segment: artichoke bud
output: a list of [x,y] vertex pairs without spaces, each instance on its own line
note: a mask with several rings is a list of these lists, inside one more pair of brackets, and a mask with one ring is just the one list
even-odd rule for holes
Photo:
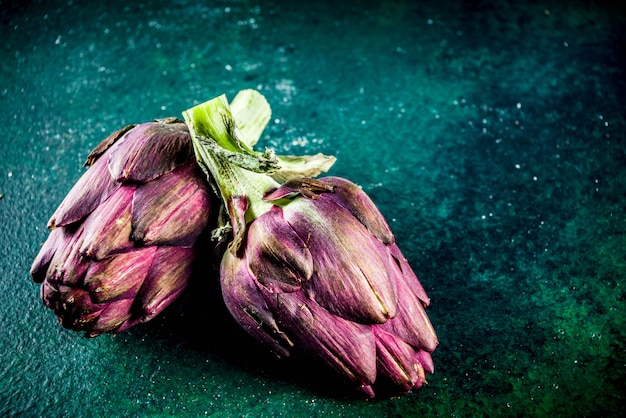
[[31,275],[36,282],[42,282],[42,297],[44,304],[55,312],[64,326],[72,329],[84,331],[87,336],[95,336],[105,332],[118,333],[138,323],[150,320],[180,295],[187,285],[201,235],[214,217],[216,202],[205,176],[197,165],[188,129],[179,119],[169,118],[163,120],[125,127],[110,135],[91,151],[86,163],[89,168],[76,183],[51,218],[49,226],[52,230],[31,267]]
[[222,290],[226,304],[233,316],[251,335],[281,356],[295,349],[306,351],[321,359],[368,396],[373,397],[375,388],[387,381],[400,394],[420,387],[426,382],[426,374],[435,371],[430,354],[437,346],[438,340],[424,310],[429,301],[420,283],[397,246],[385,220],[366,194],[357,186],[344,179],[331,177],[319,179],[293,179],[264,193],[262,198],[274,205],[267,211],[247,223],[238,254],[228,252],[224,255],[221,272]]

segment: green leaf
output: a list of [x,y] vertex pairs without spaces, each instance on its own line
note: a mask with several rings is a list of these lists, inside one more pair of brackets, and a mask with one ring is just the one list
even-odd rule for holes
[[247,89],[239,92],[229,105],[236,124],[242,135],[242,139],[248,147],[252,148],[257,143],[269,121],[272,113],[271,108],[265,97],[257,91],[252,89]]

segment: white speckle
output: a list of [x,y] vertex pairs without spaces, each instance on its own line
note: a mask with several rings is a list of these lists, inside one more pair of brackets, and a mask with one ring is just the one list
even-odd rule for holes
[[13,174],[10,170],[8,173],[8,177],[10,178],[14,175]]
[[232,66],[228,64],[223,67],[228,71],[232,71]]
[[59,35],[55,41],[56,46],[57,45],[61,44],[61,35]]
[[304,147],[308,145],[309,143],[309,142],[308,138],[304,137],[298,137],[291,141],[294,146],[300,146]]
[[538,177],[537,176],[533,176],[533,181],[537,181],[538,179]]
[[279,118],[276,118],[274,121],[275,124],[279,124],[281,122]]
[[515,168],[518,169],[522,168],[521,167],[520,164],[515,164]]
[[517,109],[520,109],[522,105],[520,105],[522,104],[518,102],[516,105]]
[[293,80],[287,79],[281,79],[275,86],[276,89],[284,95],[282,101],[286,103],[297,93],[297,91],[294,85]]
[[166,110],[166,106],[164,104],[162,107],[161,105],[161,110],[164,111]]
[[564,43],[563,41],[563,46],[567,48],[569,46],[567,41],[565,41]]

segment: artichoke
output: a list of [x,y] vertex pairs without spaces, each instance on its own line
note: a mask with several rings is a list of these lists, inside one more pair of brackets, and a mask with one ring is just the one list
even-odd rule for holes
[[91,337],[107,332],[118,333],[138,323],[150,320],[181,294],[188,284],[200,236],[214,217],[217,200],[195,159],[191,139],[186,125],[177,119],[170,118],[126,127],[115,132],[93,149],[85,164],[89,168],[77,182],[50,219],[48,226],[52,231],[31,266],[31,275],[35,282],[42,283],[41,296],[45,305],[54,311],[63,326],[80,331]]
[[[392,384],[394,391],[406,392],[423,385],[426,372],[433,373],[432,353],[438,344],[437,337],[423,308],[429,304],[429,299],[395,242],[394,237],[382,216],[368,197],[360,188],[345,179],[330,177],[317,180],[304,178],[290,181],[267,194],[264,199],[275,203],[270,209],[250,222],[240,248],[225,253],[221,267],[221,283],[224,300],[233,317],[254,337],[280,356],[286,356],[295,346],[317,356],[343,375],[368,395],[374,397],[373,384],[383,382]],[[245,202],[239,208],[245,212]]]
[[258,154],[245,147],[225,99],[221,97],[188,110],[184,113],[201,167],[214,178],[228,213],[232,229],[232,237],[221,263],[220,276],[223,299],[234,319],[253,337],[281,357],[287,356],[294,350],[301,350],[319,358],[367,395],[373,397],[377,387],[390,387],[394,392],[402,393],[421,387],[434,368],[431,355],[439,342],[424,309],[430,302],[422,286],[398,247],[386,221],[368,196],[357,186],[346,179],[331,177],[315,180],[308,178],[290,178],[282,185],[271,176],[275,169],[264,154]]

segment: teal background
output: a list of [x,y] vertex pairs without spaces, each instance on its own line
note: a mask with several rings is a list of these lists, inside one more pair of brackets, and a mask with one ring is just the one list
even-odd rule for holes
[[[0,416],[56,417],[155,416],[274,416],[617,417],[625,400],[626,356],[626,144],[626,17],[607,2],[577,1],[317,1],[55,1],[0,1],[0,297]],[[30,264],[47,236],[46,221],[83,171],[82,164],[92,147],[109,133],[127,124],[180,115],[183,110],[225,92],[231,98],[242,88],[257,88],[269,99],[274,115],[260,144],[284,153],[327,153],[339,157],[331,173],[361,184],[387,218],[399,243],[432,299],[428,312],[441,340],[434,357],[436,371],[423,388],[405,397],[367,401],[353,397],[331,374],[302,358],[276,362],[238,330],[221,307],[214,279],[195,280],[191,291],[156,320],[119,335],[87,339],[60,326],[39,299],[39,287],[29,279]]]

